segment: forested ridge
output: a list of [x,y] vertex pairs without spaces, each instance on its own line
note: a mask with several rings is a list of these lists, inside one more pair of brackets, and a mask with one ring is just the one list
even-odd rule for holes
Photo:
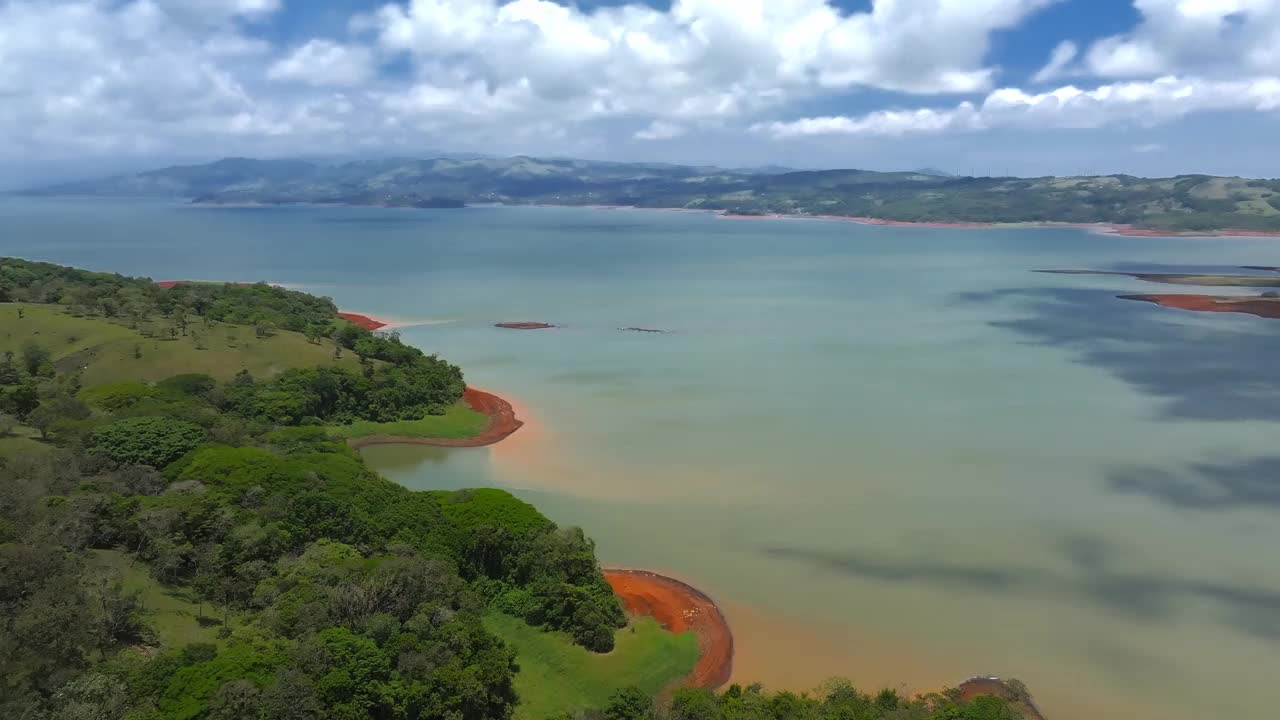
[[[0,363],[0,432],[19,443],[0,452],[0,718],[31,720],[507,719],[518,707],[515,651],[485,628],[481,618],[497,611],[565,635],[592,652],[609,652],[626,618],[600,572],[593,544],[580,529],[559,527],[530,505],[498,489],[414,492],[380,477],[323,424],[420,416],[456,402],[464,386],[460,369],[388,335],[375,335],[335,319],[332,301],[263,285],[182,285],[162,289],[150,281],[7,259],[0,260],[0,337],[11,350]],[[611,718],[885,718],[997,720],[1016,717],[1002,700],[962,703],[953,694],[910,700],[892,694],[870,697],[843,685],[808,697],[732,687],[722,695],[682,690],[657,707],[646,694],[624,689],[602,713]],[[184,373],[156,381],[129,378],[129,367],[220,323],[271,332],[304,332],[360,358],[354,366],[294,367],[272,375]],[[64,363],[49,331],[14,336],[31,325],[21,315],[45,308],[138,335],[148,327],[162,335],[134,358],[114,359],[112,382],[85,384],[96,357],[81,351]]]
[[575,205],[607,205],[715,210],[747,215],[822,215],[864,217],[906,222],[1019,223],[1109,223],[1178,232],[1204,232],[1227,229],[1280,232],[1280,180],[1190,174],[1156,179],[1128,175],[1017,177],[961,177],[932,172],[883,172],[855,169],[807,170],[741,170],[646,163],[618,163],[516,156],[508,158],[396,158],[338,163],[230,158],[207,164],[165,168],[127,176],[77,182],[29,191],[36,195],[146,196],[181,197],[208,204],[323,204],[436,207],[483,203]]

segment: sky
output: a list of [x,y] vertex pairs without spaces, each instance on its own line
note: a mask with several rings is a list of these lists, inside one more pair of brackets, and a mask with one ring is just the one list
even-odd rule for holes
[[1157,176],[1193,172],[1271,177],[1280,173],[1280,0],[397,0],[0,0],[0,188],[231,157],[429,156],[443,151],[745,166],[778,165],[800,168],[938,169],[972,175],[1128,173]]

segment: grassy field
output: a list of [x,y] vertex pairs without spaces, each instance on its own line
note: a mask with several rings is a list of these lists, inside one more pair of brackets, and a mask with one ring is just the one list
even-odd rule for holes
[[[155,630],[160,647],[169,648],[197,642],[221,644],[216,634],[221,626],[222,613],[220,608],[207,604],[203,605],[204,622],[200,621],[202,605],[193,601],[188,593],[182,589],[163,586],[151,577],[145,564],[141,562],[133,562],[127,553],[109,550],[94,550],[91,557],[92,566],[119,576],[126,590],[138,591],[147,613],[147,622]],[[237,623],[237,613],[232,612],[230,618],[232,626]]]
[[464,403],[460,402],[450,408],[443,416],[428,416],[419,420],[380,423],[365,421],[358,421],[350,425],[330,426],[329,430],[336,435],[347,438],[361,438],[375,435],[430,438],[446,438],[451,439],[472,437],[482,432],[489,421],[488,416],[473,410]]
[[517,720],[540,720],[564,713],[603,708],[612,693],[621,688],[634,685],[649,693],[655,694],[691,671],[698,658],[697,639],[691,632],[677,635],[666,632],[652,618],[639,619],[617,633],[615,650],[605,655],[592,653],[574,644],[563,633],[548,633],[528,625],[521,620],[500,614],[489,614],[484,625],[516,650],[520,671],[516,678],[516,686],[522,701],[516,713]]
[[[318,345],[310,342],[300,333],[277,331],[273,336],[259,339],[250,327],[220,324],[207,327],[201,322],[192,322],[186,334],[170,340],[172,323],[161,318],[145,324],[139,330],[99,317],[73,317],[58,305],[0,304],[0,351],[19,351],[31,339],[49,349],[59,370],[82,367],[85,386],[122,381],[156,381],[184,373],[205,373],[227,381],[244,368],[256,377],[268,377],[289,368],[331,365],[358,368],[360,364],[354,354],[345,351],[341,359],[334,360],[334,342],[323,338]],[[154,335],[146,338],[142,330]]]
[[0,437],[0,458],[10,458],[22,453],[44,453],[50,450],[51,446],[32,438],[20,434]]

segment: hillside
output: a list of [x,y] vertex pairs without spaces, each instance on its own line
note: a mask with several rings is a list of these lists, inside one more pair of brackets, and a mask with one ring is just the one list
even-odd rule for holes
[[26,191],[31,195],[143,196],[182,198],[208,204],[279,204],[304,203],[428,207],[458,207],[465,203],[616,205],[663,208],[695,208],[743,214],[832,215],[912,222],[1033,223],[1045,222],[1122,224],[1162,230],[1201,232],[1225,229],[1280,231],[1280,181],[1192,175],[1153,179],[1122,175],[1080,177],[1002,178],[953,177],[937,171],[883,172],[860,170],[787,171],[777,168],[739,170],[642,163],[616,163],[521,157],[505,158],[382,159],[341,163],[231,158],[204,165],[173,167],[133,175],[65,184]]

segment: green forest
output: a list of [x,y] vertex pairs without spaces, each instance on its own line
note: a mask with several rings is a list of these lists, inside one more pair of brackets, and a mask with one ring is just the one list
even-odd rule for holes
[[[910,699],[890,691],[868,696],[841,682],[804,695],[733,686],[721,693],[690,689],[618,687],[593,706],[555,704],[557,689],[522,685],[521,672],[556,683],[554,670],[538,665],[555,652],[605,658],[633,652],[624,612],[600,572],[593,543],[580,528],[561,528],[530,505],[499,489],[413,492],[379,476],[330,427],[356,421],[410,420],[440,413],[457,403],[465,386],[460,368],[405,344],[394,334],[373,334],[337,319],[333,301],[266,285],[182,284],[162,289],[151,281],[3,258],[0,262],[0,628],[0,717],[28,720],[406,720],[522,717],[521,692],[547,697],[547,717],[678,718],[1001,720],[1019,717],[1003,699],[964,700],[955,692]],[[521,657],[511,641],[528,629],[563,647]],[[188,372],[155,376],[189,353]]]

